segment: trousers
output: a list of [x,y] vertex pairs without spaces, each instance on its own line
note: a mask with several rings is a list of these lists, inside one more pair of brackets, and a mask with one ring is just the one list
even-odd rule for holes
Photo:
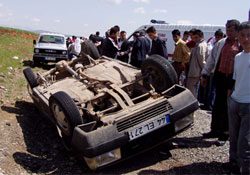
[[235,161],[236,162],[237,161],[240,168],[242,174],[250,174],[250,103],[239,103],[234,100],[235,99],[229,98],[228,101],[229,126],[230,145],[229,154],[229,158],[231,162]]
[[188,77],[187,80],[187,88],[191,91],[195,98],[199,97],[198,96],[198,84],[200,80],[200,77]]
[[211,130],[215,132],[222,133],[227,132],[229,128],[228,123],[228,119],[227,100],[227,95],[229,88],[229,84],[232,79],[232,77],[219,72],[216,72],[214,76],[214,81],[216,89],[216,95],[214,105],[212,111],[212,115]]

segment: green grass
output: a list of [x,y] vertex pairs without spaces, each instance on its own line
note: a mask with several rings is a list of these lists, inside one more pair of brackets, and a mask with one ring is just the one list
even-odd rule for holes
[[9,87],[5,95],[6,98],[10,98],[11,96],[12,91],[11,90]]
[[26,86],[27,84],[26,80],[23,78],[19,78],[16,82],[16,86],[20,88]]
[[[32,40],[37,38],[37,35],[33,33],[16,29],[7,28],[3,27],[0,27],[0,72],[4,74],[6,74],[9,70],[10,72],[9,67],[12,67],[13,69],[17,68],[21,68],[24,64],[20,61],[23,60],[32,59],[33,51],[33,44]],[[16,56],[20,59],[17,60],[13,59],[14,56]]]
[[[27,91],[25,87],[27,83],[22,73],[22,70],[25,66],[23,61],[25,60],[27,64],[27,62],[32,60],[33,52],[33,39],[37,39],[38,35],[33,33],[21,30],[15,29],[10,28],[0,27],[0,85],[5,87],[8,90],[4,91],[1,91],[0,97],[4,99],[0,99],[0,106],[4,100],[8,100],[15,101],[22,100],[25,92]],[[16,56],[20,59],[13,59],[14,56]],[[12,70],[8,69],[12,66]]]

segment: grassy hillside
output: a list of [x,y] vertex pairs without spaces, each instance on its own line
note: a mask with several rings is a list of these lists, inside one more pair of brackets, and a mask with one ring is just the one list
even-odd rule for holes
[[[14,68],[13,69],[22,67],[22,60],[28,60],[32,58],[33,50],[33,44],[32,40],[37,39],[38,35],[30,32],[14,29],[2,27],[0,27],[0,72],[5,73],[9,71],[10,67]],[[20,59],[13,59],[14,56],[16,56]]]
[[[33,51],[33,39],[37,39],[38,35],[30,32],[15,29],[0,27],[0,104],[12,102],[22,99],[26,97],[26,81],[23,75],[22,70],[25,65],[25,63],[29,63],[32,59]],[[13,57],[18,57],[18,59],[14,59]]]

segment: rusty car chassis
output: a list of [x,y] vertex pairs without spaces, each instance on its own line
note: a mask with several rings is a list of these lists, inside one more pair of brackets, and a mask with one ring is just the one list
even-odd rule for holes
[[[55,124],[66,148],[76,150],[85,160],[90,169],[94,170],[118,161],[128,155],[128,152],[137,152],[162,142],[189,127],[193,124],[193,113],[198,107],[198,103],[189,90],[172,82],[168,83],[158,75],[163,74],[161,67],[149,67],[156,61],[169,69],[174,70],[170,65],[159,56],[151,56],[147,60],[151,61],[146,70],[141,70],[134,67],[129,64],[103,56],[98,59],[93,59],[88,55],[79,58],[75,58],[71,61],[61,61],[56,64],[55,68],[43,73],[39,72],[35,74],[30,68],[24,69],[24,74],[28,82],[28,90],[33,100],[40,110],[48,116]],[[176,74],[170,71],[172,75],[168,75],[174,77]],[[146,67],[142,65],[142,69]]]

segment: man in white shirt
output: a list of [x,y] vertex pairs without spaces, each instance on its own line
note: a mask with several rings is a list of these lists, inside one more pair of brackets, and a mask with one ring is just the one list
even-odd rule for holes
[[[235,56],[233,79],[235,80],[235,88],[231,96],[228,100],[229,129],[230,143],[230,147],[229,158],[231,167],[239,167],[241,174],[250,174],[250,22],[244,22],[240,24],[239,31],[238,39],[240,43],[243,48],[243,52],[240,53]],[[240,173],[239,172],[232,172],[234,173]],[[229,89],[229,95],[231,92]]]

